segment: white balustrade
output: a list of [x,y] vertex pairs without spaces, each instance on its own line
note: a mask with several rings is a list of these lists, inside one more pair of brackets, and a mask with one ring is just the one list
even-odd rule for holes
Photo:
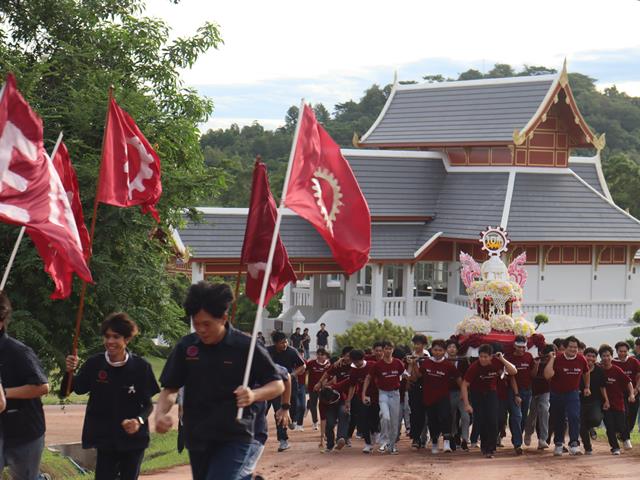
[[372,305],[370,296],[356,296],[351,299],[351,308],[353,314],[359,317],[364,317],[371,320],[371,313]]
[[384,318],[391,318],[404,317],[406,314],[406,299],[403,297],[388,297],[383,299],[383,308]]
[[414,304],[414,309],[413,313],[415,317],[428,317],[428,307],[429,303],[428,301],[430,297],[415,297],[413,302]]
[[573,317],[616,319],[620,320],[627,319],[629,315],[628,311],[631,301],[606,301],[596,302],[585,302],[567,303],[545,302],[526,303],[522,305],[523,312],[528,312],[532,319],[537,313],[543,313],[549,315],[557,315]]
[[341,310],[345,308],[344,303],[344,295],[343,291],[339,289],[333,290],[322,290],[320,294],[320,306],[322,309],[337,310]]
[[293,306],[312,306],[312,301],[311,299],[312,293],[310,288],[296,287],[292,288],[293,294]]

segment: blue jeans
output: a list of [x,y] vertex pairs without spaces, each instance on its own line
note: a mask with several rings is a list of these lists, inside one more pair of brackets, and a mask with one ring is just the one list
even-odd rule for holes
[[554,445],[559,446],[564,444],[565,418],[568,421],[570,446],[579,446],[579,441],[581,408],[579,391],[575,390],[567,393],[557,393],[551,392],[550,399],[550,412],[553,419]]
[[298,383],[295,393],[295,402],[296,410],[294,413],[293,421],[298,425],[303,425],[305,409],[306,409],[306,389],[304,384]]
[[400,418],[400,397],[399,390],[393,390],[391,391],[379,390],[380,426],[380,430],[382,441],[391,449],[395,448]]
[[204,451],[189,450],[189,455],[191,466],[193,480],[216,480],[220,479],[231,480],[250,480],[253,475],[245,473],[254,458],[254,452],[251,442],[236,442],[216,442]]
[[[287,441],[288,439],[287,425],[282,425],[276,422],[277,437],[278,441]],[[276,412],[280,409],[281,405],[281,397],[277,397],[269,402],[268,406],[267,411],[272,407],[274,412],[274,418]],[[293,403],[291,406],[294,407]]]
[[531,390],[523,390],[519,392],[522,401],[519,407],[515,402],[515,397],[512,390],[508,390],[508,397],[509,421],[509,427],[512,437],[512,444],[516,447],[520,447],[523,442],[523,433],[526,420],[531,402],[532,394]]
[[250,452],[249,457],[241,473],[241,475],[249,476],[253,474],[261,457],[265,447],[263,443],[253,440],[250,447]]
[[36,439],[14,447],[8,447],[5,445],[0,456],[0,477],[5,466],[9,468],[10,478],[25,480],[37,480],[39,477],[40,463],[41,457],[44,447],[44,435]]

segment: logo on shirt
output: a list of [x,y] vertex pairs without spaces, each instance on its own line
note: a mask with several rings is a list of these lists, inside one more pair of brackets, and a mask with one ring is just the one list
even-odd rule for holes
[[108,383],[108,375],[106,371],[104,370],[100,370],[98,373],[98,382],[101,383]]
[[128,394],[135,394],[136,392],[135,386],[133,385],[132,385],[128,387]]
[[187,360],[197,360],[198,358],[199,350],[197,346],[193,345],[190,345],[186,350]]

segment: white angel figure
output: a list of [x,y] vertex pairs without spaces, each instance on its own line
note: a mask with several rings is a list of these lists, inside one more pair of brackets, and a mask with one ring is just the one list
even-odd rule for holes
[[462,267],[461,272],[461,278],[466,288],[469,288],[473,282],[481,277],[481,269],[479,264],[469,255],[461,251],[460,256],[460,262]]
[[526,252],[523,252],[514,259],[510,264],[508,268],[508,272],[510,277],[522,288],[526,282],[528,275],[524,267],[526,260]]

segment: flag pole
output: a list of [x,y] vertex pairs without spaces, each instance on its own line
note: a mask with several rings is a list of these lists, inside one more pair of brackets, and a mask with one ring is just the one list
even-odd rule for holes
[[[0,282],[0,291],[4,290],[7,281],[20,245],[26,230],[26,226],[22,226],[20,230],[9,260],[4,272],[2,279]],[[52,151],[51,156],[52,160],[56,154],[63,137],[63,132],[61,131],[58,137],[55,145]],[[4,89],[4,84],[0,93],[0,98],[1,100]]]
[[[83,317],[87,285],[86,281],[82,279],[81,284],[82,282],[78,309],[76,317],[75,328],[72,349],[72,356],[77,356],[81,323]],[[98,202],[101,180],[100,171],[99,169],[93,208],[93,213],[90,228],[90,234],[89,247],[92,251],[93,246],[99,201]],[[105,126],[102,144],[102,152],[104,152],[104,147],[106,140],[106,133],[108,129],[109,115],[110,106],[114,88],[111,84],[108,93],[108,102],[105,121]],[[72,385],[73,371],[68,371],[69,377],[66,388],[66,396],[70,395]],[[89,264],[91,257],[87,258],[87,264]]]
[[[272,266],[284,209],[284,200],[285,200],[289,182],[299,134],[305,102],[302,98],[300,105],[299,112],[286,172],[284,182],[279,208],[277,210],[277,214],[268,257],[266,265],[257,308],[244,376],[243,383],[243,387],[248,387],[253,359],[257,341],[257,334],[261,328],[263,311],[267,288],[272,269]],[[241,420],[244,408],[238,408],[237,420]]]

